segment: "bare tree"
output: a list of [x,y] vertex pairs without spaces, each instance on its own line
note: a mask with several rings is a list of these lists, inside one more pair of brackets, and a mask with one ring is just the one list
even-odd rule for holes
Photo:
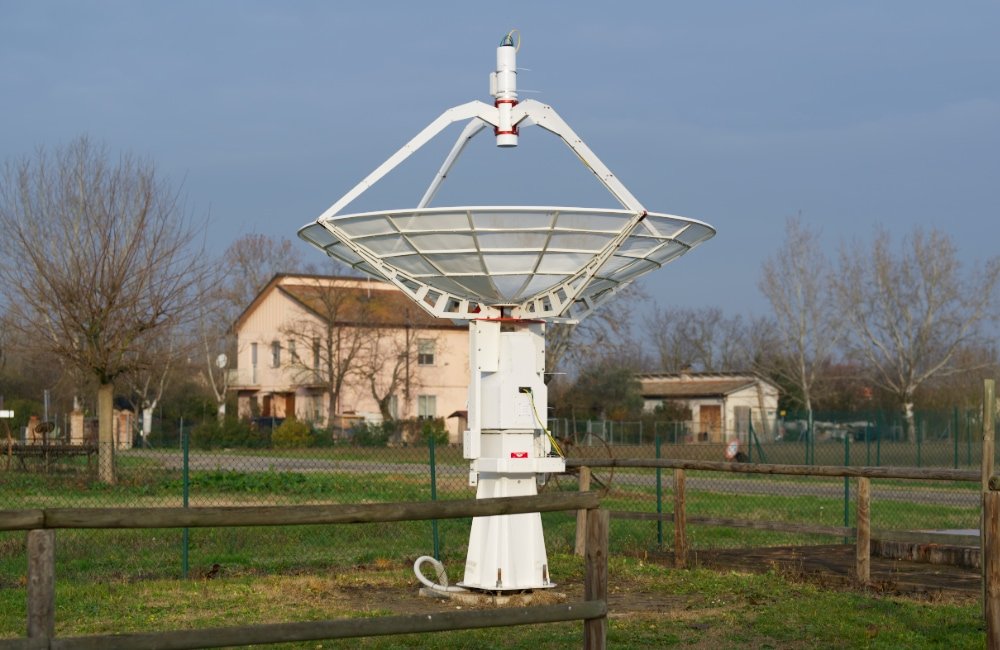
[[707,372],[721,372],[745,369],[748,360],[746,327],[740,315],[728,317],[718,308],[713,307],[690,309],[662,309],[658,307],[643,320],[657,356],[657,370],[664,372],[678,372],[685,369],[695,369]]
[[235,240],[222,255],[217,271],[211,275],[212,284],[206,283],[203,291],[204,299],[199,306],[198,325],[199,352],[201,372],[216,401],[217,415],[220,421],[225,418],[231,371],[238,354],[236,339],[232,327],[237,318],[274,276],[280,273],[294,273],[303,269],[291,241],[285,238],[277,238],[251,232]]
[[8,163],[4,168],[0,188],[0,286],[7,295],[12,325],[25,331],[34,345],[51,350],[57,357],[91,375],[98,384],[100,480],[110,483],[116,480],[112,428],[114,382],[125,373],[149,363],[144,351],[168,328],[190,316],[197,281],[205,263],[193,246],[196,232],[178,204],[177,193],[157,176],[152,163],[126,154],[114,159],[107,150],[82,137],[51,155],[40,149],[35,156]]
[[250,233],[240,237],[228,247],[223,256],[223,263],[226,273],[219,287],[219,297],[225,302],[229,327],[237,317],[242,312],[275,275],[282,273],[295,273],[301,271],[303,267],[295,253],[293,243],[285,237],[278,238],[256,233]]
[[554,323],[546,326],[546,383],[559,374],[564,374],[588,364],[595,355],[618,358],[622,364],[638,369],[645,364],[641,345],[637,343],[633,334],[631,314],[624,313],[647,298],[640,285],[630,284],[617,294],[613,300],[603,305],[579,323]]
[[913,441],[915,392],[929,379],[972,370],[991,360],[962,357],[959,351],[986,345],[983,328],[987,321],[997,317],[997,288],[1000,277],[1000,258],[994,257],[965,274],[950,236],[937,230],[926,232],[918,229],[904,239],[899,254],[893,251],[890,235],[884,230],[878,231],[870,247],[855,245],[841,248],[842,271],[837,277],[836,286],[840,312],[850,321],[851,335],[847,340],[850,351],[869,366],[873,383],[895,396],[902,410],[908,438]]
[[[346,288],[326,285],[318,279],[313,283],[299,286],[297,298],[306,305],[315,317],[292,321],[281,332],[294,342],[299,360],[296,364],[299,373],[307,373],[315,382],[323,385],[327,394],[328,424],[333,425],[333,416],[339,412],[341,396],[346,383],[358,370],[368,339],[368,331],[364,325],[370,321],[371,303],[366,294]],[[308,366],[298,350],[311,350],[312,364]]]
[[922,409],[928,410],[949,411],[953,408],[980,411],[982,402],[983,380],[997,377],[1000,372],[1000,352],[994,342],[972,347],[964,347],[956,351],[954,365],[970,369],[963,372],[932,377],[917,391],[916,398]]
[[174,332],[164,332],[164,335],[152,341],[151,346],[142,352],[148,359],[123,376],[129,388],[129,400],[134,412],[139,415],[139,431],[142,444],[145,445],[151,432],[153,414],[162,397],[177,360],[178,344],[181,338]]
[[[11,329],[7,322],[7,312],[0,313],[0,377],[2,377],[7,365],[11,335]],[[2,388],[0,388],[0,395],[3,394]]]
[[199,371],[205,382],[211,391],[216,404],[216,414],[220,423],[225,419],[232,365],[236,357],[236,341],[232,331],[232,322],[223,302],[214,291],[205,291],[205,298],[198,306],[198,323],[197,327],[199,364]]
[[434,337],[417,327],[407,308],[402,320],[407,321],[400,326],[399,321],[386,327],[375,323],[365,334],[362,353],[359,357],[359,375],[367,379],[372,397],[378,405],[383,420],[387,421],[401,416],[390,408],[392,399],[402,393],[404,409],[408,408],[413,394],[420,386],[418,369],[419,363],[419,346],[421,341],[435,341]]
[[817,384],[824,368],[829,364],[842,338],[843,326],[835,308],[831,280],[830,264],[819,241],[819,234],[804,225],[798,216],[787,220],[785,240],[777,252],[763,263],[759,287],[771,305],[770,332],[772,337],[771,354],[757,358],[757,368],[782,382],[795,387],[797,393],[791,395],[808,413],[812,412]]

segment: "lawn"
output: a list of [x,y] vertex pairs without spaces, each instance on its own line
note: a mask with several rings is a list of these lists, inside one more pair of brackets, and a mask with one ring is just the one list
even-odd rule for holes
[[[57,631],[62,636],[419,612],[446,605],[418,597],[410,566],[414,558],[437,549],[456,580],[463,564],[469,528],[467,519],[436,522],[190,530],[187,549],[188,579],[181,579],[184,559],[181,530],[57,531]],[[762,575],[700,570],[679,571],[641,560],[645,550],[658,549],[656,521],[611,521],[611,647],[780,648],[970,648],[984,645],[978,602],[974,597],[932,602],[884,593],[831,588],[774,572]],[[332,453],[326,460],[379,463],[370,469],[311,467],[298,471],[279,471],[282,462],[316,459],[306,452],[241,455],[255,471],[227,469],[225,453],[198,456],[200,469],[192,470],[186,487],[190,506],[425,501],[431,496],[430,470],[419,459],[426,450],[387,450]],[[122,456],[117,486],[101,485],[77,462],[50,473],[0,471],[0,489],[7,507],[181,506],[186,485],[177,466],[140,454]],[[842,480],[740,476],[688,471],[688,515],[843,525]],[[964,528],[977,526],[979,510],[961,500],[968,486],[874,480],[873,527]],[[505,647],[560,648],[580,644],[581,624],[552,625],[340,642],[318,642],[288,647]],[[0,638],[24,633],[25,534],[0,533]],[[560,591],[577,598],[582,588],[582,566],[572,554],[576,522],[571,512],[543,515],[551,571]],[[742,529],[690,526],[689,533],[693,548],[822,543],[830,538]],[[622,471],[603,500],[608,509],[656,512],[655,471]],[[438,471],[437,499],[469,498],[474,494],[462,475],[439,470],[465,464],[451,449]],[[663,471],[661,510],[672,510],[671,473]],[[223,566],[222,577],[210,581],[199,578],[213,563]],[[575,479],[564,477],[546,489],[576,490]],[[669,521],[663,523],[667,549],[673,539]],[[878,500],[879,486],[889,489],[891,498]]]
[[[613,557],[609,569],[609,648],[685,647],[690,648],[982,648],[985,641],[978,600],[974,597],[912,598],[875,591],[833,588],[774,572],[759,574],[702,570],[677,570],[631,558]],[[166,630],[349,617],[367,617],[456,610],[461,605],[418,597],[409,558],[379,557],[340,571],[305,571],[297,569],[263,575],[254,570],[224,564],[220,578],[208,580],[195,576],[190,580],[151,579],[138,581],[111,574],[95,580],[59,580],[57,584],[57,636]],[[562,648],[579,646],[583,635],[581,623],[558,624],[338,641],[317,641],[277,646],[287,648],[475,648]],[[561,577],[555,591],[574,601],[582,597],[582,562],[571,554],[551,553],[552,573]],[[23,635],[23,587],[0,589],[0,638]]]

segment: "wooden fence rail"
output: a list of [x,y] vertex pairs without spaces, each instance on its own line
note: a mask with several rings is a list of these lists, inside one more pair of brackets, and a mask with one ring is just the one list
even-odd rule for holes
[[[587,492],[472,500],[357,505],[199,508],[106,508],[14,510],[0,511],[0,530],[28,530],[28,638],[0,640],[0,650],[24,650],[74,648],[112,650],[127,648],[183,649],[403,634],[583,620],[583,648],[596,650],[606,648],[609,512],[599,509],[598,494]],[[78,528],[155,528],[366,523],[455,518],[569,510],[586,511],[584,601],[535,607],[493,609],[357,619],[331,620],[160,632],[55,638],[55,529]]]
[[871,479],[903,479],[969,482],[980,483],[981,473],[974,470],[961,470],[941,468],[918,468],[875,466],[827,466],[724,462],[676,459],[627,459],[575,458],[566,460],[567,467],[657,468],[712,471],[751,474],[786,475],[824,477],[863,477]]
[[[870,583],[870,555],[871,539],[900,540],[935,543],[981,543],[974,536],[941,534],[925,531],[871,530],[870,520],[871,478],[904,479],[980,483],[982,474],[978,471],[929,468],[827,466],[739,463],[674,459],[644,459],[567,459],[567,466],[581,467],[581,471],[597,467],[634,468],[665,468],[674,470],[674,513],[659,513],[612,511],[609,515],[615,519],[672,521],[674,525],[675,567],[682,568],[686,566],[688,544],[686,528],[688,524],[755,529],[767,531],[852,537],[856,539],[855,577],[861,585]],[[685,470],[715,471],[748,474],[835,477],[856,477],[858,482],[855,527],[715,517],[691,516],[686,511]]]

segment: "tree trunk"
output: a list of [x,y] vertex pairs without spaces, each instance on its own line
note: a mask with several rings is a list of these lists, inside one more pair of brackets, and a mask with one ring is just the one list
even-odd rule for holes
[[217,418],[219,423],[221,424],[225,421],[226,411],[226,405],[225,401],[223,401],[218,403],[217,408]]
[[151,433],[153,415],[156,404],[155,403],[151,405],[148,405],[142,409],[142,446],[146,448],[148,437]]
[[904,429],[907,442],[916,442],[916,433],[914,409],[914,403],[912,399],[907,397],[904,401],[903,407],[904,425]]
[[98,450],[99,454],[99,478],[101,482],[109,484],[115,483],[115,464],[114,453],[115,449],[113,433],[113,384],[106,383],[99,386],[98,393],[98,410],[99,432],[98,440],[99,444]]

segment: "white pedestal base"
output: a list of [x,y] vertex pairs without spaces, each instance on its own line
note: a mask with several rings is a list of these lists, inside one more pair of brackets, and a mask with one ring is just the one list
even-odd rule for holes
[[[550,588],[556,586],[550,581],[540,513],[525,513],[473,518],[464,577],[458,585],[467,588],[491,591],[506,591]],[[532,496],[537,494],[535,474],[503,475],[483,473],[478,478],[477,498]]]

